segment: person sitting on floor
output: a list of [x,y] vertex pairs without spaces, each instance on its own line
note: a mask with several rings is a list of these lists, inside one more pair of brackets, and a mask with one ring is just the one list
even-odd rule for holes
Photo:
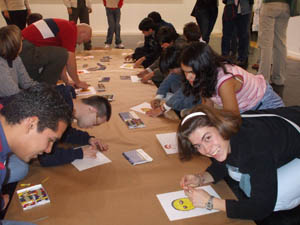
[[[171,45],[180,46],[186,44],[186,41],[184,37],[179,35],[176,31],[176,30],[172,28],[167,26],[162,26],[159,30],[157,34],[157,39],[162,49],[162,51]],[[140,72],[137,76],[141,78],[143,83],[148,83],[149,79],[150,81],[151,79],[158,88],[161,82],[162,82],[166,75],[161,72],[159,68],[159,59],[160,58],[156,59],[154,63],[144,70]]]
[[168,74],[159,87],[156,93],[155,97],[151,102],[152,110],[148,111],[147,115],[154,117],[159,116],[164,114],[168,119],[171,113],[171,109],[175,111],[178,116],[182,110],[189,109],[197,104],[201,104],[201,100],[196,103],[193,101],[195,100],[193,96],[185,97],[183,93],[182,87],[184,76],[181,70],[180,65],[180,56],[182,51],[187,45],[182,46],[170,46],[164,50],[160,58],[160,69],[163,73]]
[[209,45],[199,42],[195,42],[190,44],[182,53],[181,60],[181,67],[185,75],[184,88],[184,93],[186,96],[193,95],[197,101],[201,98],[203,103],[210,106],[216,104],[227,110],[231,110],[237,114],[244,111],[282,107],[284,104],[282,100],[273,90],[271,86],[267,83],[262,75],[254,75],[237,66],[232,64],[229,60],[219,55],[213,51]]
[[[97,151],[104,151],[108,150],[108,145],[100,141],[99,139],[89,135],[88,133],[72,127],[68,126],[61,139],[60,142],[54,142],[51,153],[39,155],[38,158],[41,165],[46,167],[51,166],[56,166],[69,163],[77,159],[88,158],[95,158]],[[91,96],[87,98],[79,99],[74,99],[75,93],[73,87],[69,86],[60,85],[55,88],[65,100],[73,112],[73,116],[77,123],[78,127],[83,128],[88,128],[101,125],[105,122],[109,121],[111,114],[111,106],[106,98],[99,96]],[[13,181],[18,181],[26,176],[28,171],[28,164],[19,159],[12,154],[8,166],[14,177],[18,177]],[[13,98],[3,104],[3,108],[5,108]],[[20,171],[22,175],[17,175],[17,171]]]
[[[68,20],[53,18],[46,19],[40,20],[30,25],[24,29],[22,31],[23,38],[38,47],[43,46],[51,46],[62,47],[66,49],[68,54],[67,57],[67,62],[61,74],[61,79],[66,83],[68,83],[68,77],[66,73],[67,72],[74,82],[76,87],[81,88],[87,88],[88,84],[80,80],[77,73],[77,66],[76,62],[75,53],[76,44],[80,44],[88,42],[91,38],[92,34],[92,28],[87,24],[80,24],[76,25],[73,21],[66,21]],[[23,60],[27,59],[24,56]],[[44,51],[48,51],[45,48]]]
[[[44,154],[39,156],[38,158],[42,166],[55,166],[64,164],[72,162],[76,159],[89,158],[95,158],[97,151],[104,151],[108,150],[108,145],[104,143],[97,138],[88,134],[89,133],[74,128],[69,126],[66,131],[63,135],[59,143],[54,144],[52,152],[49,154]],[[98,126],[110,120],[111,114],[111,105],[106,98],[97,95],[79,99],[73,98],[72,95],[73,88],[69,86],[60,85],[56,88],[61,95],[62,95],[73,111],[73,116],[76,121],[79,128],[90,128],[94,126]],[[65,150],[61,145],[63,143],[68,143],[74,146]],[[77,148],[73,145],[82,146]]]
[[15,25],[8,25],[0,28],[0,74],[1,74],[0,79],[0,97],[4,97],[13,95],[18,93],[21,89],[25,89],[32,86],[37,84],[37,82],[32,80],[29,76],[19,56],[19,54],[22,48],[22,38],[20,29]]
[[[7,155],[11,152],[15,154],[23,162],[27,162],[41,154],[50,152],[54,143],[61,138],[64,132],[71,122],[72,114],[70,108],[65,101],[53,88],[43,84],[39,84],[24,90],[13,96],[13,100],[8,103],[0,112],[0,141],[1,145],[0,158],[0,190],[6,176],[7,168],[6,170]],[[9,194],[5,194],[0,196],[0,207],[2,210],[6,208],[9,202]],[[11,224],[18,225],[34,225],[28,222],[1,220],[0,224],[7,225]]]
[[147,16],[147,17],[152,19],[155,25],[155,31],[158,32],[158,31],[161,27],[166,26],[171,28],[175,30],[175,27],[169,22],[165,22],[167,21],[163,20],[159,12],[155,11],[150,12]]
[[143,32],[144,38],[144,45],[135,49],[134,53],[125,57],[126,62],[127,61],[134,60],[135,62],[134,66],[135,68],[140,67],[141,64],[144,68],[146,68],[152,64],[159,56],[161,52],[161,48],[159,44],[156,39],[155,25],[152,19],[147,17],[140,22],[139,26],[139,30]]
[[202,39],[202,35],[199,27],[196,23],[192,22],[189,22],[184,25],[183,31],[183,35],[186,39],[188,43],[193,42],[200,42],[198,41],[205,42]]
[[[186,194],[195,207],[225,211],[229,218],[259,220],[268,216],[274,211],[286,210],[294,208],[300,204],[300,177],[299,173],[300,167],[300,106],[245,112],[240,116],[230,111],[219,110],[204,106],[197,106],[192,113],[183,118],[178,128],[178,143],[180,158],[186,160],[199,153],[212,159],[212,163],[205,171],[198,174],[186,175],[181,179],[180,183]],[[214,197],[203,190],[195,188],[212,182],[216,183],[228,175],[239,184],[240,188],[246,196],[237,200]]]

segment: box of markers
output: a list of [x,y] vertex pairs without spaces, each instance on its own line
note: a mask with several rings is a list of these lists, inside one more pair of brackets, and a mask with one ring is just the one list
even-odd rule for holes
[[41,184],[39,184],[30,187],[18,190],[17,193],[19,200],[23,209],[23,210],[27,210],[33,208],[37,206],[43,205],[51,202],[48,195],[46,191]]

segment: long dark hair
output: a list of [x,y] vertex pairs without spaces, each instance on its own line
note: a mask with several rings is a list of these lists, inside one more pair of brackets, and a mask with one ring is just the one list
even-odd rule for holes
[[195,102],[199,101],[200,97],[204,97],[209,98],[216,94],[216,88],[219,69],[222,69],[226,74],[227,72],[225,66],[226,63],[233,64],[230,60],[217,54],[210,46],[204,43],[200,42],[192,42],[188,47],[183,50],[181,57],[180,62],[186,66],[191,67],[196,76],[192,87],[186,78],[184,80],[184,89],[183,91],[186,96],[192,95],[195,96]]

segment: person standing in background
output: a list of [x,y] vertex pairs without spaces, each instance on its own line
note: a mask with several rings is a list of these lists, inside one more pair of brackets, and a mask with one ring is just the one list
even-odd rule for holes
[[235,28],[238,40],[238,55],[236,64],[242,68],[247,69],[248,65],[248,60],[249,50],[248,52],[249,44],[250,23],[252,12],[252,8],[254,1],[252,0],[222,0],[225,5],[222,18],[223,29],[222,32],[223,33],[222,37],[221,46],[222,56],[229,56],[230,54],[232,40],[234,33]]
[[29,5],[29,0],[0,0],[0,6],[2,13],[3,16],[8,26],[9,25],[14,24],[18,26],[21,30],[25,28],[26,24],[26,20],[27,16],[31,14],[31,11]]
[[[286,59],[287,55],[286,42],[287,30],[288,22],[290,17],[290,13],[289,0],[264,0],[261,8],[259,20],[259,24],[258,41],[260,49],[260,62],[259,69],[258,73],[264,75],[266,81],[278,86],[283,86],[284,84],[286,73]],[[271,74],[271,64],[273,63],[272,70]]]
[[[73,22],[77,23],[79,17],[80,23],[83,23],[90,24],[89,21],[89,13],[93,12],[92,11],[91,2],[90,0],[63,0],[64,4],[67,8],[68,13],[69,17],[69,21],[75,21]],[[92,46],[91,45],[91,41],[84,43],[84,50],[91,50]]]
[[195,17],[198,25],[202,34],[202,39],[207,43],[209,43],[210,37],[210,35],[214,27],[218,14],[218,0],[197,0],[196,4],[195,5],[191,14],[191,16]]
[[105,48],[110,48],[112,43],[113,37],[114,33],[115,35],[115,47],[118,48],[123,49],[124,47],[120,35],[121,26],[120,25],[121,12],[121,8],[123,4],[123,0],[103,0],[103,3],[105,7],[106,11],[107,18],[108,24],[108,28],[106,40],[105,44]]

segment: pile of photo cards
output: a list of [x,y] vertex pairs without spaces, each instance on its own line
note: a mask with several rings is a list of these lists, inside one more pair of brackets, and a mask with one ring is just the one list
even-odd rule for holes
[[146,127],[145,126],[145,125],[141,119],[137,116],[135,112],[131,111],[129,112],[120,112],[119,114],[122,120],[125,122],[129,129],[142,128]]
[[153,161],[153,159],[145,152],[141,149],[136,149],[138,150],[133,150],[125,152],[122,153],[125,158],[133,165],[136,165],[145,163]]
[[37,206],[43,205],[51,202],[50,201],[50,200],[47,193],[41,184],[39,184],[34,186],[33,186],[19,190],[17,192],[18,197],[23,209],[23,210],[27,210]]

